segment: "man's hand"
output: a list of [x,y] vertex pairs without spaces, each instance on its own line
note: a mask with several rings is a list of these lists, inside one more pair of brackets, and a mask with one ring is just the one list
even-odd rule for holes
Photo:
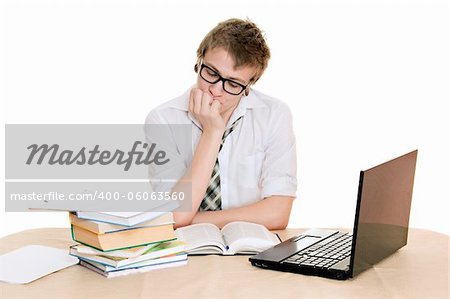
[[189,111],[199,122],[203,128],[203,133],[218,133],[222,134],[225,130],[226,125],[225,121],[221,115],[220,111],[222,104],[218,101],[213,99],[210,94],[204,92],[198,88],[193,88],[190,94],[189,107]]
[[189,112],[202,126],[203,132],[199,140],[193,156],[190,171],[187,171],[183,178],[179,180],[171,192],[185,192],[181,183],[184,180],[191,180],[191,196],[192,200],[190,201],[191,209],[185,212],[174,212],[174,219],[176,223],[176,227],[179,227],[191,224],[192,220],[195,216],[201,203],[209,184],[215,163],[216,162],[226,124],[225,120],[220,113],[222,104],[218,101],[213,99],[210,94],[204,92],[197,88],[193,88],[190,93],[189,106]]

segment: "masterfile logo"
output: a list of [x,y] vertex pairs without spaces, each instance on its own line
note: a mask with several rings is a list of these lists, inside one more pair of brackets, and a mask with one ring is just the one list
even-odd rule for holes
[[[155,142],[150,145],[139,141],[135,141],[130,151],[126,152],[120,150],[116,150],[113,152],[107,150],[101,151],[99,149],[100,147],[97,143],[92,150],[88,150],[84,146],[77,152],[70,150],[60,150],[60,146],[56,144],[51,145],[45,144],[39,146],[36,144],[32,144],[26,148],[30,150],[30,154],[25,164],[31,165],[36,156],[36,164],[40,165],[46,160],[49,165],[59,164],[60,165],[69,165],[73,164],[82,165],[93,165],[98,163],[102,165],[107,165],[115,162],[118,165],[124,165],[124,170],[128,171],[133,163],[133,160],[136,165],[147,165],[154,163],[157,165],[162,165],[167,163],[171,160],[166,157],[166,152],[162,150],[157,151],[154,153],[156,145]],[[141,146],[143,150],[138,150],[139,146]]]
[[[173,135],[191,136],[191,125],[163,125],[107,124],[90,125],[84,124],[65,124],[39,125],[7,124],[5,129],[6,179],[148,179],[150,166],[156,168],[150,179],[176,179],[165,174],[163,170],[173,168],[180,162],[177,149],[179,145],[173,142]],[[191,139],[183,137],[183,142]]]
[[[184,160],[180,158],[178,148],[181,142],[192,142],[191,134],[192,130],[191,125],[137,125],[130,124],[122,125],[113,124],[109,125],[66,124],[62,125],[41,125],[7,124],[5,128],[6,181],[5,186],[6,211],[27,211],[31,208],[42,208],[63,210],[114,211],[143,211],[162,206],[161,202],[190,200],[191,183],[189,179],[189,171]],[[176,183],[181,184],[183,192],[176,193],[170,191]],[[177,141],[173,136],[189,136]],[[191,144],[182,144],[183,148],[192,149]],[[182,175],[186,175],[182,182],[178,182]]]

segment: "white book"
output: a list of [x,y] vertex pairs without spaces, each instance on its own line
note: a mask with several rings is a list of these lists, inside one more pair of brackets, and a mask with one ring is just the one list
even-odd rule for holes
[[182,260],[174,262],[146,266],[139,268],[134,268],[114,271],[106,272],[98,268],[91,264],[84,261],[80,261],[80,265],[85,267],[108,278],[112,278],[122,276],[139,273],[143,273],[156,270],[168,268],[172,268],[182,266],[187,264],[187,259]]
[[179,207],[178,203],[174,201],[170,201],[159,207],[159,211],[155,211],[127,212],[105,212],[83,211],[77,211],[76,213],[78,218],[108,223],[125,226],[134,226],[141,223],[154,219],[174,210]]
[[185,250],[191,255],[200,254],[219,254],[223,255],[246,254],[255,254],[272,247],[281,242],[280,239],[273,233],[268,230],[265,226],[259,224],[237,221],[225,225],[221,230],[215,225],[208,223],[195,224],[177,229],[175,232],[178,239],[186,244]]
[[162,264],[169,263],[186,260],[188,255],[185,252],[158,258],[147,260],[137,263],[117,268],[92,261],[86,260],[80,258],[80,260],[88,263],[105,272],[111,272],[123,270],[128,269],[134,269],[149,266]]

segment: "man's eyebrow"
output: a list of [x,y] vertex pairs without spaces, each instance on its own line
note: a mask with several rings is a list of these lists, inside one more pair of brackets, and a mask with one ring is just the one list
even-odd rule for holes
[[[230,77],[229,78],[225,78],[231,80],[236,81],[241,84],[246,85],[245,80],[239,79],[241,78]],[[218,69],[213,65],[209,63],[207,63],[206,65],[211,68],[215,71],[220,75],[222,76],[222,75]],[[204,62],[206,63],[206,61]]]

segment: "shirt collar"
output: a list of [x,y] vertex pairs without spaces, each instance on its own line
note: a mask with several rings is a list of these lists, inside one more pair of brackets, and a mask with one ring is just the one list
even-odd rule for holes
[[[240,117],[246,114],[248,109],[263,108],[268,106],[257,96],[258,92],[250,88],[250,92],[248,96],[243,96],[235,110],[233,112],[227,124],[227,128],[236,120]],[[202,128],[199,122],[188,112],[190,89],[188,89],[184,94],[177,99],[173,101],[169,107],[179,110],[185,111],[188,113],[188,117],[197,127]]]

